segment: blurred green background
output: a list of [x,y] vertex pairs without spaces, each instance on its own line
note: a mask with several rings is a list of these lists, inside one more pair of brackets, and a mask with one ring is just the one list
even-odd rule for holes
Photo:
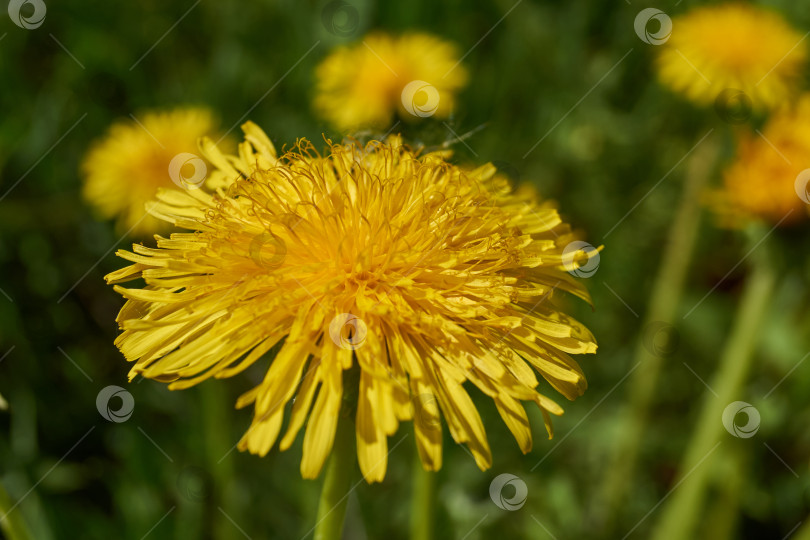
[[[627,396],[634,343],[645,330],[641,321],[686,169],[675,165],[711,128],[724,160],[732,155],[731,129],[711,110],[697,110],[657,85],[652,67],[655,48],[636,37],[632,21],[645,4],[608,1],[351,2],[359,15],[359,28],[342,37],[330,32],[322,17],[325,2],[269,1],[107,2],[47,2],[47,18],[40,28],[25,31],[0,12],[0,390],[10,408],[0,412],[0,480],[37,539],[302,538],[314,524],[320,481],[304,481],[299,476],[300,444],[262,459],[232,449],[250,422],[250,412],[232,410],[236,396],[254,385],[269,359],[239,377],[173,393],[152,380],[126,384],[128,366],[114,346],[116,315],[123,302],[101,278],[124,263],[112,254],[133,241],[117,236],[111,223],[98,222],[80,198],[78,165],[87,146],[115,120],[148,109],[200,103],[216,110],[226,131],[248,117],[263,127],[279,148],[304,135],[319,144],[322,132],[340,138],[312,114],[313,68],[336,44],[357,41],[370,29],[430,31],[457,43],[472,77],[449,124],[459,134],[484,126],[456,149],[458,162],[495,161],[518,181],[533,183],[545,197],[557,199],[564,215],[595,245],[605,244],[598,272],[587,281],[596,309],[571,299],[571,310],[598,336],[598,355],[580,358],[590,389],[556,421],[556,439],[546,440],[539,413],[533,415],[534,451],[523,456],[491,403],[476,395],[494,453],[493,469],[480,473],[470,456],[445,433],[444,466],[438,477],[437,538],[621,538],[652,510],[630,537],[646,538],[655,520],[655,506],[672,489],[678,464],[702,400],[712,397],[698,377],[709,381],[733,317],[746,271],[742,264],[677,329],[677,346],[666,359],[649,427],[644,432],[639,468],[611,531],[600,528],[598,490]],[[767,399],[763,398],[809,350],[807,258],[791,252],[772,307],[749,381],[739,399],[753,403],[762,414],[762,426],[754,439],[728,439],[726,458],[716,461],[700,537],[784,538],[808,515],[810,439],[810,363],[801,365]],[[406,423],[392,439],[388,474],[382,485],[359,484],[350,496],[346,538],[407,538],[414,447],[411,425]],[[740,234],[717,229],[705,213],[681,311],[685,313],[737,263],[746,249]],[[489,483],[500,473],[514,473],[528,484],[528,500],[520,511],[503,511],[490,500]],[[124,423],[106,422],[96,409],[96,395],[107,385],[122,385],[135,397],[134,415]],[[773,2],[803,34],[810,27],[810,12],[798,2]],[[434,144],[455,138],[442,123],[431,119],[417,142]],[[674,17],[699,2],[652,3]],[[671,174],[614,229],[615,225],[672,169]]]

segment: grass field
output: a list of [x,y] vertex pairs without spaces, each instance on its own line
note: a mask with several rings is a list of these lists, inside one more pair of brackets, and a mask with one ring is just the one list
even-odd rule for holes
[[[743,127],[726,121],[711,107],[698,108],[658,83],[653,62],[658,48],[638,38],[633,21],[644,5],[634,2],[583,1],[378,2],[350,0],[349,19],[333,20],[325,2],[303,1],[47,2],[47,15],[40,27],[24,30],[0,12],[0,393],[9,404],[0,414],[0,524],[7,539],[311,538],[322,480],[300,478],[301,436],[290,450],[260,458],[234,449],[250,421],[250,412],[232,408],[237,397],[262,379],[271,355],[236,377],[172,393],[165,384],[139,378],[127,384],[128,365],[114,345],[122,300],[102,278],[124,264],[113,252],[150,239],[123,236],[112,221],[100,219],[81,197],[80,163],[88,147],[115,121],[187,104],[211,107],[222,130],[239,139],[239,124],[249,119],[261,126],[280,149],[305,136],[320,148],[324,135],[338,141],[344,136],[313,113],[314,68],[337,45],[360,42],[369,31],[424,30],[456,43],[470,76],[451,117],[394,127],[416,145],[450,144],[457,164],[493,162],[517,183],[534,185],[591,244],[604,247],[597,272],[585,280],[595,307],[571,297],[560,304],[594,333],[600,350],[578,359],[588,379],[588,392],[572,403],[559,396],[566,413],[555,421],[555,439],[546,440],[540,411],[529,411],[535,447],[523,456],[491,401],[472,391],[492,445],[493,467],[485,472],[444,432],[444,466],[435,478],[435,538],[649,538],[679,490],[690,488],[682,462],[705,409],[738,401],[753,404],[762,421],[753,437],[724,436],[701,464],[707,475],[693,538],[799,538],[810,507],[808,480],[810,363],[802,363],[810,347],[810,266],[806,222],[769,234],[770,225],[743,232],[719,228],[713,212],[700,202],[686,220],[697,227],[694,252],[682,251],[683,293],[673,299],[674,321],[651,320],[650,301],[690,175],[701,175],[709,187],[720,185],[721,169],[734,155],[736,129],[760,129],[760,117]],[[367,486],[357,472],[349,498],[344,538],[409,538],[415,445],[409,422],[389,439],[388,473],[382,483]],[[761,251],[750,251],[764,236],[777,281],[763,300],[750,365],[725,402],[722,358]],[[616,479],[611,453],[638,413],[632,404],[646,388],[652,396],[634,450],[638,457],[632,476]],[[111,384],[127,388],[135,407],[127,421],[107,422],[95,405],[100,391]],[[490,495],[492,479],[505,472],[517,476],[529,491],[522,508],[502,510]],[[799,2],[769,1],[802,34],[810,30],[810,12]],[[687,0],[654,5],[673,17],[702,3]],[[693,204],[703,197],[699,190],[686,196]],[[664,283],[662,297],[679,285]]]

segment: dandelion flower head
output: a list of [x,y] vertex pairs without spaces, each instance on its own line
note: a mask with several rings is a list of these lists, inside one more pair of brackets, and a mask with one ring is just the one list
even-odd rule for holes
[[[551,436],[551,417],[563,410],[541,391],[549,386],[572,400],[586,389],[584,374],[571,354],[595,353],[596,345],[589,330],[556,307],[551,298],[563,290],[588,300],[587,291],[566,269],[564,249],[574,238],[553,207],[538,203],[531,192],[514,191],[491,164],[465,170],[449,162],[449,151],[424,153],[408,147],[396,136],[382,142],[329,144],[323,156],[305,139],[280,157],[268,137],[250,122],[238,156],[226,156],[209,141],[202,146],[207,157],[231,183],[209,193],[204,190],[162,190],[150,212],[188,231],[157,238],[157,248],[138,245],[117,255],[133,263],[106,277],[127,300],[117,319],[122,331],[115,344],[134,365],[130,373],[170,383],[172,389],[186,388],[207,379],[231,377],[276,349],[262,381],[239,398],[237,407],[254,406],[253,422],[238,447],[265,456],[280,438],[287,403],[293,402],[279,446],[287,450],[305,425],[301,471],[304,478],[316,478],[330,452],[338,422],[353,421],[339,414],[351,396],[359,466],[367,481],[382,481],[387,468],[388,440],[403,422],[413,420],[416,444],[424,467],[435,471],[441,467],[443,425],[458,444],[467,444],[479,468],[489,468],[492,457],[483,424],[469,390],[492,399],[523,453],[531,450],[532,436],[524,401],[539,407]],[[125,288],[118,284],[141,277],[147,283],[144,288]]]
[[808,54],[803,36],[794,29],[776,12],[747,4],[731,3],[696,8],[679,17],[673,18],[671,36],[661,49],[658,59],[659,78],[664,85],[699,104],[709,105],[726,90],[732,89],[744,92],[757,110],[773,109],[796,95],[799,79]]
[[344,131],[362,128],[383,129],[391,125],[394,114],[398,111],[401,118],[414,119],[426,116],[447,117],[453,110],[457,93],[467,82],[467,70],[461,65],[457,49],[453,44],[430,34],[412,32],[397,37],[379,32],[365,36],[361,43],[339,47],[320,63],[316,71],[316,95],[313,103],[318,113],[337,128]]
[[[205,108],[182,108],[164,112],[150,112],[112,125],[105,136],[93,145],[84,159],[81,167],[84,179],[83,198],[104,218],[116,218],[119,232],[129,231],[131,235],[136,237],[160,230],[169,230],[167,224],[148,214],[145,209],[145,204],[154,199],[158,188],[175,186],[170,173],[170,167],[177,156],[190,155],[198,152],[198,141],[202,136],[212,135],[215,126],[213,114]],[[188,174],[180,170],[184,164],[177,161],[177,175]],[[201,181],[204,177],[204,165],[199,168]]]
[[810,152],[810,94],[801,96],[796,105],[773,114],[760,133],[744,133],[739,142],[735,159],[725,170],[723,176],[723,188],[715,198],[721,219],[727,225],[738,226],[756,218],[771,223],[790,224],[807,218],[807,204],[810,200],[810,173],[807,169]]

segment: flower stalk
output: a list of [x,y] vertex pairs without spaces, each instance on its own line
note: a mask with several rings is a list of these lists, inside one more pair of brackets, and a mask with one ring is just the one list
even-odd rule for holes
[[15,506],[12,502],[12,499],[0,481],[0,529],[7,540],[32,540],[33,538],[19,512],[15,511]]
[[346,510],[353,474],[355,461],[354,432],[354,424],[346,416],[341,416],[337,426],[334,444],[328,463],[320,498],[314,536],[314,540],[341,540]]
[[[718,141],[709,138],[696,148],[688,162],[684,188],[668,237],[665,251],[654,283],[649,306],[642,328],[647,331],[654,325],[671,331],[683,293],[686,277],[696,242],[701,210],[700,196],[716,167],[719,150]],[[639,365],[630,381],[631,386],[626,414],[622,415],[626,420],[616,438],[602,487],[599,521],[609,529],[613,524],[610,520],[617,516],[629,487],[635,485],[633,479],[644,430],[647,424],[657,385],[666,357],[665,353],[656,353],[642,334],[637,344],[632,365]],[[672,344],[660,344],[663,350]]]
[[434,539],[433,530],[435,518],[436,496],[436,472],[424,469],[417,451],[412,468],[413,474],[412,478],[413,486],[412,490],[411,507],[410,540],[430,540]]
[[704,507],[706,487],[713,469],[712,464],[717,449],[728,435],[721,420],[725,409],[729,404],[741,398],[741,393],[752,363],[762,321],[766,314],[775,288],[777,273],[766,246],[760,246],[753,253],[753,270],[747,280],[731,333],[723,351],[718,369],[709,385],[713,392],[706,395],[696,428],[693,432],[680,468],[678,487],[669,499],[654,530],[653,539],[692,538],[694,529]]

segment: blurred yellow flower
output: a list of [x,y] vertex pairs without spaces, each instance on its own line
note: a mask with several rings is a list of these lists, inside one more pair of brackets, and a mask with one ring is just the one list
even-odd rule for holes
[[552,207],[536,203],[532,194],[513,191],[490,163],[468,171],[449,163],[450,151],[423,154],[404,146],[397,136],[383,142],[331,144],[323,157],[303,138],[291,152],[279,157],[265,133],[249,122],[240,158],[223,155],[210,141],[202,145],[209,160],[235,182],[211,194],[202,190],[161,190],[150,212],[189,231],[158,238],[157,249],[134,244],[133,252],[119,251],[118,255],[134,264],[106,276],[112,285],[142,277],[147,285],[141,289],[114,288],[128,300],[117,318],[122,333],[115,342],[128,360],[136,362],[130,373],[171,383],[170,389],[187,388],[210,377],[223,378],[238,374],[274,348],[279,349],[262,382],[239,398],[237,408],[254,404],[254,419],[238,448],[266,456],[280,435],[286,403],[294,401],[280,449],[287,450],[305,424],[301,475],[316,478],[330,452],[338,422],[352,421],[339,413],[347,401],[354,404],[358,462],[367,482],[382,481],[387,467],[388,441],[402,421],[413,420],[417,446],[426,469],[439,470],[442,460],[442,415],[455,442],[467,443],[480,469],[492,464],[483,424],[467,389],[473,385],[492,400],[524,453],[531,449],[531,429],[522,401],[532,401],[540,408],[551,436],[550,414],[561,415],[561,407],[537,391],[538,374],[570,400],[586,389],[584,374],[570,354],[594,353],[597,347],[589,331],[550,302],[555,291],[567,291],[588,300],[587,292],[565,269],[575,272],[583,263],[582,253],[563,252],[572,239],[570,231]]
[[754,110],[770,109],[782,104],[796,94],[798,81],[807,57],[806,45],[801,34],[796,32],[777,12],[749,5],[733,3],[696,8],[673,20],[671,37],[661,48],[658,63],[659,78],[663,84],[699,104],[710,104],[727,89],[741,90],[749,97]]
[[788,224],[807,218],[807,203],[810,199],[807,189],[810,182],[810,171],[803,173],[810,164],[810,93],[801,97],[796,105],[773,114],[760,134],[744,133],[739,141],[736,158],[723,174],[724,184],[723,189],[712,197],[722,220],[727,226],[738,226],[757,218],[776,223]]
[[391,125],[395,111],[404,119],[434,116],[445,119],[452,111],[455,103],[455,95],[467,82],[467,71],[460,63],[456,47],[451,43],[426,33],[410,33],[396,37],[378,32],[365,37],[361,43],[339,47],[320,63],[316,71],[316,93],[314,104],[318,113],[339,129],[345,131],[366,128],[385,128]]
[[194,155],[198,151],[198,140],[205,135],[212,135],[215,126],[213,114],[205,108],[183,108],[165,112],[150,112],[134,119],[119,121],[110,127],[106,135],[92,146],[85,157],[81,166],[84,179],[83,194],[86,201],[104,218],[117,218],[117,228],[121,233],[129,231],[134,237],[169,229],[167,224],[146,213],[145,204],[154,199],[157,189],[162,187],[195,188],[204,179],[206,168],[202,160]]

